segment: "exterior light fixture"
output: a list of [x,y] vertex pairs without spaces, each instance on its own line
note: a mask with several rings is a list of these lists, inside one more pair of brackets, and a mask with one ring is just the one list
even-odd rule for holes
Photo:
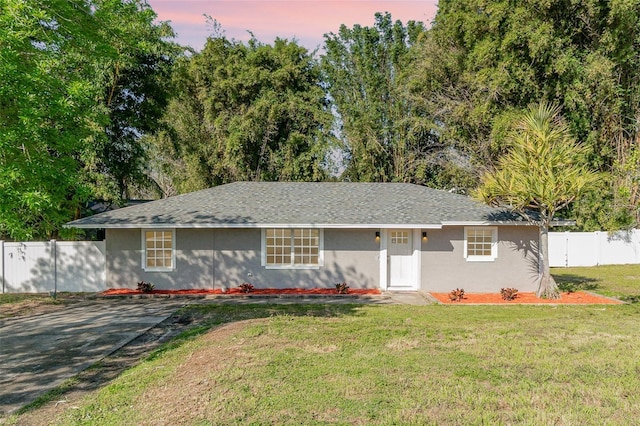
[[376,241],[379,241],[380,239],[380,232],[378,231],[375,232],[375,237]]
[[427,233],[428,232],[424,231],[422,233],[422,240],[425,242],[429,241],[428,240]]

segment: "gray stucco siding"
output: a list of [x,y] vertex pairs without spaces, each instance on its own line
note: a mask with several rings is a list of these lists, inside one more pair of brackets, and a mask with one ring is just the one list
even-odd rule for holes
[[537,250],[538,228],[533,226],[498,226],[498,250],[497,257],[494,261],[479,262],[467,261],[464,257],[464,226],[446,226],[439,230],[429,231],[429,241],[422,246],[421,273],[422,291],[449,292],[455,288],[463,288],[468,292],[497,292],[504,287],[513,287],[523,291],[535,291],[538,277],[538,255]]
[[142,262],[142,238],[140,229],[106,229],[106,278],[108,287],[117,288],[135,288],[140,281],[151,282],[158,289],[176,289],[205,288],[209,289],[213,287],[213,230],[207,229],[176,229],[175,234],[175,268],[171,271],[145,271]]
[[271,269],[263,266],[261,257],[262,243],[260,229],[218,229],[214,231],[215,249],[215,288],[233,288],[244,282],[249,282],[259,288],[332,288],[335,283],[345,281],[353,288],[377,288],[379,284],[379,247],[375,241],[375,231],[367,230],[324,230],[324,264],[316,268],[289,269]]
[[324,230],[324,264],[317,268],[295,269],[270,269],[263,266],[261,256],[262,242],[260,229],[175,229],[175,268],[171,271],[145,271],[142,262],[142,229],[106,229],[106,264],[107,286],[113,288],[135,288],[139,281],[151,282],[158,289],[187,289],[191,288],[226,289],[236,287],[244,282],[250,282],[259,288],[296,288],[333,287],[335,283],[345,281],[353,288],[379,288],[379,244],[375,240],[375,230]]
[[[271,269],[262,265],[262,230],[255,228],[243,229],[175,229],[175,268],[171,271],[145,271],[142,264],[142,238],[140,229],[106,229],[106,275],[108,287],[135,288],[139,281],[151,282],[159,289],[187,289],[191,288],[226,289],[236,287],[244,282],[250,282],[259,288],[298,288],[333,287],[335,283],[345,281],[353,288],[380,288],[380,242],[375,239],[376,229],[323,229],[323,264],[317,268],[285,269]],[[421,244],[421,290],[446,293],[459,286],[469,292],[497,292],[503,287],[514,287],[522,291],[535,291],[538,274],[537,228],[530,226],[498,226],[498,256],[493,262],[471,262],[464,259],[464,226],[445,226],[441,230],[428,230],[428,241]]]

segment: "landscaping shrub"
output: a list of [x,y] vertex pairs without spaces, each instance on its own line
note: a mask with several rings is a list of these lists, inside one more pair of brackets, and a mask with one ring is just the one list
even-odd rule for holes
[[449,296],[450,300],[455,301],[460,301],[465,298],[464,297],[465,292],[464,289],[463,289],[455,288],[457,289],[450,291]]
[[244,293],[249,293],[254,290],[254,285],[248,282],[245,282],[239,285],[239,289]]
[[517,297],[518,293],[518,289],[514,288],[501,288],[500,293],[503,300],[508,301],[514,300]]
[[137,283],[137,290],[142,292],[144,293],[148,293],[154,290],[154,285],[149,282],[147,282],[141,281]]
[[336,292],[339,294],[347,294],[349,290],[349,287],[346,282],[341,282],[343,283],[337,283],[335,284]]

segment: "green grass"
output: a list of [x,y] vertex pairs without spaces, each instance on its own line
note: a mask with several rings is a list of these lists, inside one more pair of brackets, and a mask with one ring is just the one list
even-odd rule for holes
[[62,292],[58,292],[55,298],[48,294],[40,293],[0,293],[0,319],[30,314],[41,311],[43,307],[50,305],[67,305],[78,302],[86,297],[86,293]]
[[608,265],[606,266],[562,268],[552,268],[551,272],[562,290],[572,289],[575,290],[589,290],[607,296],[616,297],[631,302],[640,302],[640,265]]
[[[268,306],[199,306],[184,312],[207,318],[207,324],[185,334],[65,414],[58,424],[314,424],[611,424],[626,424],[640,416],[640,365],[636,356],[640,351],[640,305],[606,306],[384,306],[300,305]],[[228,324],[233,328],[216,330],[215,325]]]
[[0,296],[0,305],[5,304],[10,304],[22,302],[27,301],[31,301],[48,302],[55,303],[52,297],[48,295],[42,294],[18,293],[2,293]]

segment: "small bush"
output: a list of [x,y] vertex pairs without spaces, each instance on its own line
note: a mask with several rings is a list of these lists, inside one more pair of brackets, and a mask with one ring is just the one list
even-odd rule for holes
[[465,292],[464,289],[463,289],[455,288],[457,289],[450,291],[449,296],[450,300],[455,301],[460,301],[465,298],[464,297]]
[[346,282],[341,282],[343,283],[337,283],[335,284],[336,292],[339,294],[347,294],[349,289],[349,287]]
[[514,300],[517,297],[518,293],[518,289],[514,288],[501,288],[500,293],[503,300],[508,301]]
[[142,292],[144,293],[148,293],[154,290],[154,285],[149,282],[147,282],[141,281],[137,283],[137,290]]
[[239,285],[239,289],[244,293],[249,293],[254,290],[254,285],[248,282],[245,282]]

